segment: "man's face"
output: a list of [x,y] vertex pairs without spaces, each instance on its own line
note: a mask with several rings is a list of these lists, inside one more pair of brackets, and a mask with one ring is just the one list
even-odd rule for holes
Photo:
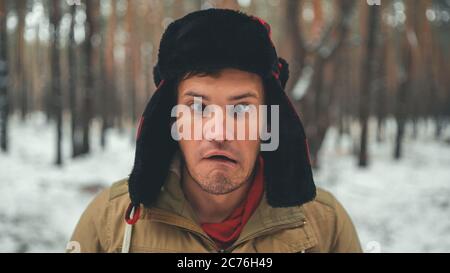
[[[187,118],[192,122],[191,130],[201,135],[201,140],[196,139],[190,140],[180,139],[179,144],[185,163],[188,172],[195,182],[206,192],[217,195],[229,193],[244,185],[251,177],[260,149],[260,142],[259,137],[255,138],[250,137],[252,130],[259,130],[258,125],[255,129],[249,124],[258,124],[259,108],[264,102],[264,93],[262,79],[256,74],[234,69],[223,69],[219,75],[209,76],[193,76],[181,81],[178,88],[177,104],[189,106],[191,110],[189,117],[181,116],[177,123]],[[221,109],[223,113],[221,117],[213,115],[202,115],[202,109],[215,104],[217,109]],[[239,137],[237,127],[245,128],[245,138]],[[241,116],[234,114],[230,115],[227,110],[230,106],[234,106],[235,113],[241,113]],[[256,109],[257,115],[244,114],[251,108]],[[193,123],[198,121],[203,125],[195,127]],[[201,98],[202,105],[198,103],[198,98]],[[235,122],[230,126],[230,121]],[[207,125],[215,124],[212,127]]]

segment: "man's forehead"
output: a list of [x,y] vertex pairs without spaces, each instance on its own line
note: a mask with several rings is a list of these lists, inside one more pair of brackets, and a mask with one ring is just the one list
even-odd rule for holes
[[213,75],[195,75],[181,81],[178,87],[178,96],[183,97],[198,96],[208,100],[211,96],[215,96],[219,95],[225,97],[230,100],[236,100],[249,97],[258,98],[262,97],[263,91],[263,85],[260,76],[256,74],[235,69],[223,69],[220,73]]

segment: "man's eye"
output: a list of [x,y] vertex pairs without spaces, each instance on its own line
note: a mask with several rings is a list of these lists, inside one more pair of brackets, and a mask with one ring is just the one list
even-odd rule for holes
[[239,104],[234,106],[234,112],[237,113],[244,113],[249,111],[250,110],[250,106],[245,104]]
[[204,108],[204,105],[199,103],[194,103],[190,106],[191,108],[194,112],[194,113],[199,114],[199,113],[201,114]]

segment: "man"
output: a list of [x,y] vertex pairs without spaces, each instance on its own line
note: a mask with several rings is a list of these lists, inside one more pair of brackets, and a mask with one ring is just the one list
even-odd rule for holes
[[[360,243],[351,220],[339,202],[329,193],[315,187],[310,164],[307,143],[302,124],[284,91],[288,76],[288,64],[278,56],[270,38],[270,26],[261,19],[230,10],[209,9],[192,13],[172,23],[162,37],[157,65],[154,70],[154,79],[158,88],[145,109],[138,129],[135,162],[130,178],[118,182],[97,196],[83,214],[73,234],[72,243],[78,244],[80,252],[361,252]],[[255,131],[259,132],[267,130],[275,144],[266,146],[268,139],[248,137]],[[253,125],[263,116],[267,116],[271,123]],[[245,138],[239,138],[238,128],[243,125]],[[263,104],[275,110],[265,114]],[[214,108],[213,115],[204,114]],[[232,106],[231,114],[224,110]]]

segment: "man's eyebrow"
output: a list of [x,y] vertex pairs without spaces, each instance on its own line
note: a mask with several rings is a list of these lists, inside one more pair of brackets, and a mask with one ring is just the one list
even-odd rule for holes
[[256,98],[260,97],[254,92],[252,92],[248,91],[250,92],[245,92],[245,93],[233,96],[231,96],[227,99],[232,100],[238,100],[251,97]]
[[205,100],[209,100],[209,97],[205,95],[195,92],[197,91],[190,90],[188,91],[187,91],[182,95],[184,96],[199,97]]

